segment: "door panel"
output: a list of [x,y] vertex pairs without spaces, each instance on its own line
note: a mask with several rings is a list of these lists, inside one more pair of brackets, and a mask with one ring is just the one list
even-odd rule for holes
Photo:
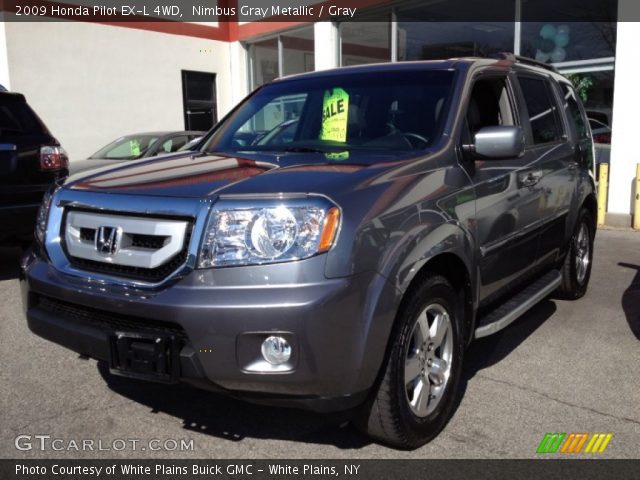
[[476,161],[472,178],[475,184],[476,194],[476,207],[477,237],[479,248],[479,265],[481,285],[481,303],[487,303],[507,292],[525,279],[534,267],[541,226],[540,222],[541,190],[537,181],[538,171],[535,165],[527,165],[521,158],[512,160],[494,160],[483,162]]
[[[532,153],[528,152],[521,158],[490,160],[467,157],[467,170],[474,185],[476,198],[476,227],[480,304],[484,305],[507,293],[528,277],[534,267],[540,232],[541,191],[539,181],[542,175]],[[506,75],[477,79],[472,91],[462,136],[462,143],[473,143],[473,137],[481,128],[499,125],[518,125],[519,121],[514,106],[514,94]]]
[[565,233],[567,229],[568,215],[572,210],[572,203],[576,197],[577,173],[576,154],[568,140],[567,125],[563,121],[559,109],[559,97],[555,87],[550,80],[541,76],[534,76],[520,74],[518,80],[523,107],[524,122],[528,127],[528,153],[534,157],[536,165],[540,172],[539,187],[541,195],[539,212],[541,225],[540,236],[536,261],[540,267],[553,264],[557,261],[559,253],[565,242]]
[[587,116],[575,90],[572,85],[567,82],[558,84],[556,90],[561,107],[565,112],[564,116],[567,120],[567,126],[571,141],[570,146],[565,146],[565,152],[561,155],[562,163],[563,186],[571,193],[558,206],[561,212],[566,212],[564,216],[564,231],[559,233],[561,240],[561,254],[565,251],[574,229],[580,209],[580,194],[579,190],[580,178],[585,170],[592,171],[594,159],[593,141],[590,134]]
[[541,212],[545,221],[542,229],[538,255],[538,261],[543,264],[551,264],[555,262],[564,243],[569,220],[569,214],[573,211],[572,204],[576,196],[577,175],[578,171],[573,152],[569,144],[562,144],[552,150],[541,152],[540,167],[543,174],[540,181],[540,186],[542,193],[542,205]]

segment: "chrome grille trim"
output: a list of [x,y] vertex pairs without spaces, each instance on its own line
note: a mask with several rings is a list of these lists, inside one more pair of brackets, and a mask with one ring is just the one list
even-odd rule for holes
[[[118,215],[77,211],[72,210],[66,215],[65,236],[65,242],[67,250],[70,256],[83,259],[119,265],[151,269],[155,268],[167,262],[182,250],[185,238],[188,222],[184,221],[155,218],[141,218]],[[95,231],[104,226],[114,227],[121,230],[120,247],[112,254],[106,255],[98,251],[95,240],[89,240],[82,233],[82,229]],[[155,249],[135,246],[135,235],[146,235],[152,237],[166,237],[161,248]]]
[[[211,205],[217,200],[216,196],[205,198],[156,197],[131,194],[112,194],[92,191],[74,190],[63,187],[56,192],[53,198],[45,238],[45,250],[55,270],[66,276],[66,281],[72,282],[75,288],[91,290],[110,287],[123,292],[132,292],[137,290],[158,291],[178,281],[195,269],[200,241],[202,237]],[[160,279],[152,278],[146,279],[123,276],[116,273],[89,270],[71,263],[64,246],[64,220],[66,213],[73,210],[79,210],[127,216],[191,219],[192,225],[191,233],[186,250],[186,260],[171,273]]]

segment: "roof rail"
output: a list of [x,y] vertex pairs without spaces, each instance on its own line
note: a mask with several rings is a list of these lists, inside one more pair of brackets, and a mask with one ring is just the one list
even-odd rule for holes
[[556,67],[552,65],[527,57],[514,54],[510,52],[501,52],[497,54],[496,53],[495,58],[511,61],[515,63],[520,63],[540,67],[558,74],[558,71]]
[[510,52],[500,52],[493,56],[500,60],[508,60],[515,63],[523,63],[526,65],[531,65],[535,67],[539,67],[554,73],[558,73],[558,69],[552,65],[547,63],[541,62],[533,58],[528,57],[524,57],[521,55],[516,55]]

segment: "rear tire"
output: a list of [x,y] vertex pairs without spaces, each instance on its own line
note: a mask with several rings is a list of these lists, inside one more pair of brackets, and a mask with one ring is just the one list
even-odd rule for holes
[[408,449],[417,448],[434,438],[444,427],[452,414],[461,376],[464,347],[462,302],[448,280],[441,275],[430,275],[411,292],[401,307],[387,357],[375,392],[370,400],[363,406],[356,425],[368,435],[381,442],[397,448]]
[[572,300],[580,298],[585,295],[590,278],[593,256],[594,226],[590,213],[584,207],[580,212],[574,233],[570,241],[568,251],[561,268],[562,282],[556,292],[556,296],[563,299]]

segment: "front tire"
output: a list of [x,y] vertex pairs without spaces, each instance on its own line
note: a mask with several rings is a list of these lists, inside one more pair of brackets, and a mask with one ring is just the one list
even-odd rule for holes
[[389,351],[377,389],[370,400],[363,408],[358,426],[367,434],[380,442],[399,448],[407,449],[416,448],[430,441],[444,428],[452,413],[460,381],[464,348],[463,329],[463,303],[447,279],[439,275],[430,275],[411,292],[401,308]]
[[579,215],[574,233],[570,241],[569,248],[561,269],[562,282],[557,291],[557,297],[570,300],[578,299],[585,295],[590,278],[593,256],[594,228],[593,222],[590,214],[586,209],[582,209]]

